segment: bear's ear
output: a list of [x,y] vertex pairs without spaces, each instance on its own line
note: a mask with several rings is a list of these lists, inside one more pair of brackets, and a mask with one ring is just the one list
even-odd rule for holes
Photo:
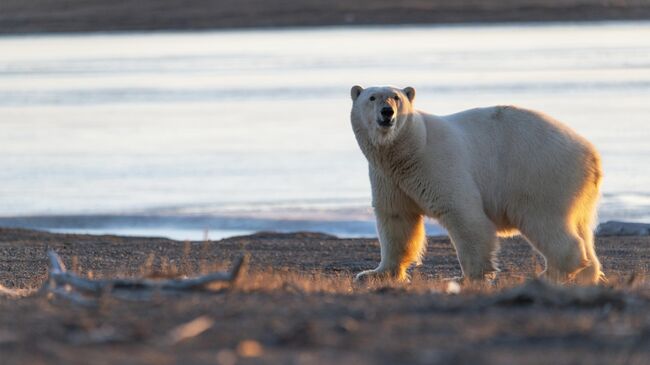
[[354,102],[357,99],[364,89],[360,86],[358,85],[356,85],[351,88],[351,97]]
[[407,87],[403,89],[404,94],[407,96],[410,102],[414,102],[413,101],[415,97],[415,89],[412,87]]

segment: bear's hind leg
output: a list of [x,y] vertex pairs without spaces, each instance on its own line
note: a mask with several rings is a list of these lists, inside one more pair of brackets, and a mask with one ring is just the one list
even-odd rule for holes
[[522,233],[527,239],[544,257],[546,261],[546,269],[541,275],[556,283],[565,283],[571,280],[582,270],[586,268],[589,264],[582,239],[577,233],[574,228],[563,219],[546,220],[544,219],[535,219],[535,221],[525,225],[520,229]]
[[601,270],[601,265],[595,251],[594,238],[593,232],[589,223],[579,225],[578,232],[583,242],[585,251],[590,265],[578,273],[575,278],[576,282],[580,284],[596,284],[600,282],[608,282],[604,274]]

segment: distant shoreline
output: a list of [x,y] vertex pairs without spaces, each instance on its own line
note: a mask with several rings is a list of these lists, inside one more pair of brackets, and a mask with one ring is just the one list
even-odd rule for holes
[[[373,218],[366,220],[312,220],[256,218],[252,217],[196,215],[190,216],[146,215],[44,215],[35,216],[0,217],[0,229],[27,229],[53,233],[128,236],[149,238],[162,237],[174,240],[200,240],[204,238],[219,239],[262,232],[316,232],[346,239],[376,237],[375,223]],[[599,224],[595,232],[598,237],[650,237],[650,223],[615,221],[607,221]],[[430,222],[425,225],[428,236],[446,236],[447,234],[442,227]]]
[[37,0],[3,0],[0,4],[0,34],[13,34],[93,32],[176,30],[196,30],[328,26],[352,26],[375,25],[484,23],[637,20],[650,19],[650,0],[639,1],[632,5],[611,1],[580,0],[516,1],[485,0],[479,3],[468,1],[447,2],[442,1],[412,0],[406,3],[383,0],[362,0],[353,2],[312,0],[308,1],[286,0],[273,1],[259,0],[246,0],[237,2],[198,0],[170,0],[163,2],[156,0],[144,0],[124,2],[107,2],[103,0],[75,0],[59,1]]

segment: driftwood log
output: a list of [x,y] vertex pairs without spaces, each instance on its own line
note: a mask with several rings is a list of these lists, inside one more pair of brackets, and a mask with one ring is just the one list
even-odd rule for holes
[[81,305],[94,305],[97,297],[108,293],[124,299],[146,299],[154,293],[197,291],[207,291],[211,285],[217,283],[232,285],[244,271],[248,261],[248,256],[243,256],[235,261],[230,271],[226,272],[215,272],[200,276],[188,278],[168,279],[148,279],[144,278],[124,279],[90,279],[81,277],[67,270],[59,255],[52,250],[48,252],[49,264],[49,276],[42,290],[48,293],[64,298]]

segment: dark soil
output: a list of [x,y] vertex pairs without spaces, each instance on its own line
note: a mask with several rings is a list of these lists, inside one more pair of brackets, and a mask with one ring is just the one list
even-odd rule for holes
[[[378,242],[368,239],[340,239],[315,233],[291,234],[261,234],[210,242],[185,243],[158,238],[132,238],[109,236],[61,235],[14,229],[0,229],[0,284],[8,288],[38,288],[47,275],[46,249],[54,249],[62,256],[66,265],[81,274],[97,277],[128,277],[175,271],[191,275],[220,266],[225,269],[230,261],[247,251],[251,256],[249,272],[234,288],[208,293],[158,295],[146,301],[122,301],[109,296],[101,299],[99,307],[81,307],[61,298],[35,294],[19,299],[0,295],[0,364],[240,364],[257,363],[306,364],[649,364],[650,355],[650,237],[611,237],[598,239],[598,251],[610,280],[609,286],[594,289],[596,295],[583,295],[580,288],[562,289],[568,300],[556,300],[555,294],[536,289],[518,294],[522,283],[540,269],[539,260],[526,244],[517,239],[504,241],[501,254],[502,280],[496,287],[463,288],[460,295],[445,295],[443,278],[461,274],[451,244],[446,237],[430,237],[425,263],[413,273],[413,284],[355,287],[349,282],[354,272],[376,266],[379,256]],[[180,325],[203,316],[214,324],[202,334],[178,343],[169,343],[169,334]]]

